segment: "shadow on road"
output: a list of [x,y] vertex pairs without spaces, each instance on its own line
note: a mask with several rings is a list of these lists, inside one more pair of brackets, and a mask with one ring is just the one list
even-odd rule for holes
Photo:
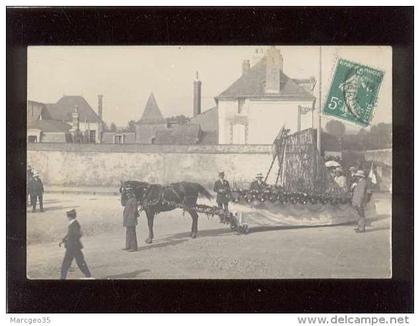
[[119,279],[130,278],[134,278],[138,275],[142,273],[148,272],[151,270],[147,269],[140,269],[142,270],[138,270],[131,272],[118,274],[112,275],[107,275],[101,278],[108,279]]
[[[204,230],[200,230],[199,229],[197,238],[209,237],[222,236],[229,233],[233,234],[235,233],[231,231],[227,225],[225,228],[218,229]],[[184,232],[180,233],[174,234],[162,239],[163,240],[172,241],[170,240],[179,239],[189,239],[193,240],[191,237],[191,232]]]
[[[81,207],[76,205],[77,206],[56,206],[44,207],[44,212],[49,211],[62,210],[66,210]],[[32,212],[32,208],[31,208],[26,211],[31,212]],[[39,212],[39,208],[37,208],[37,212]]]

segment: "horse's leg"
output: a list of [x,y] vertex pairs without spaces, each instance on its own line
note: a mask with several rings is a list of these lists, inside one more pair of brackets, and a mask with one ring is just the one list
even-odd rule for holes
[[192,218],[192,223],[191,236],[192,238],[196,238],[198,233],[198,216],[197,212],[193,210],[190,210],[188,211]]
[[153,227],[154,217],[155,215],[153,211],[146,210],[146,214],[148,222],[149,234],[148,238],[144,241],[149,244],[152,243],[153,237],[154,239]]

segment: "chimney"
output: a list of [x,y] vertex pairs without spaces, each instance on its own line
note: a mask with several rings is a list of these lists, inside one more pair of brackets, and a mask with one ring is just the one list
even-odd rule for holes
[[266,53],[266,74],[265,93],[272,94],[280,94],[280,73],[283,69],[283,58],[279,50],[273,46],[268,49]]
[[98,95],[98,115],[101,120],[102,120],[102,109],[103,99],[103,95]]
[[245,75],[248,71],[249,73],[250,67],[250,60],[244,60],[242,64],[242,75]]
[[73,112],[72,115],[72,129],[76,131],[77,130],[79,130],[79,114],[78,107],[76,104]]
[[194,87],[193,94],[193,115],[194,117],[200,114],[201,114],[201,81],[199,80],[199,76],[197,71],[196,74],[196,78],[193,83]]

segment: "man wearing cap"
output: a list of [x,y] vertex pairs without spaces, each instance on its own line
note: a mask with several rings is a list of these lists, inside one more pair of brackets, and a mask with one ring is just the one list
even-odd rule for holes
[[123,212],[123,225],[126,229],[126,244],[124,250],[131,252],[137,251],[138,249],[136,230],[137,221],[138,213],[137,201],[134,193],[130,191],[128,194],[128,199],[125,205]]
[[219,172],[219,179],[215,182],[214,186],[214,190],[217,194],[216,201],[218,205],[219,208],[223,208],[227,213],[228,209],[228,203],[230,199],[231,191],[230,186],[228,181],[224,179],[224,172]]
[[263,177],[262,173],[258,173],[256,177],[256,180],[253,181],[250,186],[250,190],[259,191],[259,192],[264,190],[267,186],[267,184],[263,181]]
[[354,230],[358,233],[365,232],[365,227],[366,223],[364,211],[365,199],[367,187],[367,183],[364,172],[363,170],[359,170],[354,174],[357,179],[356,184],[353,190],[352,201],[353,206],[356,210],[358,214],[358,227]]
[[82,244],[80,240],[82,234],[80,225],[76,219],[77,216],[75,208],[71,210],[66,212],[67,217],[69,221],[68,230],[66,235],[59,244],[60,248],[63,243],[66,249],[65,255],[62,263],[61,274],[61,279],[66,279],[68,271],[74,258],[79,268],[86,278],[91,278],[91,274],[88,267],[81,249],[83,248]]
[[33,209],[32,211],[35,212],[36,210],[36,204],[38,200],[39,202],[40,211],[43,212],[43,195],[44,189],[43,184],[41,180],[37,171],[35,171],[30,185],[30,192],[31,202]]

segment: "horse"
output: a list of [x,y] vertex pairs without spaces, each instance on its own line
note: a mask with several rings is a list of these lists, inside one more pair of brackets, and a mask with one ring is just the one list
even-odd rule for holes
[[197,183],[183,181],[183,182],[172,183],[168,185],[152,184],[146,182],[134,181],[121,182],[120,190],[121,196],[121,205],[125,206],[128,196],[128,192],[133,192],[141,209],[145,211],[148,221],[149,235],[145,242],[149,244],[152,243],[154,236],[153,228],[154,218],[158,213],[173,210],[176,208],[182,208],[189,213],[192,219],[191,237],[196,239],[198,232],[198,215],[194,208],[196,206],[198,197],[202,196],[210,200],[212,196],[203,186]]

